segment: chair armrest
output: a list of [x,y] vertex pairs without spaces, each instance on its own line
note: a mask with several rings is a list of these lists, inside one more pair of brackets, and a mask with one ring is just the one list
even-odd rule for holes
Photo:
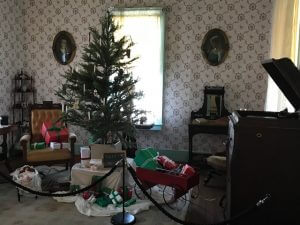
[[28,149],[30,145],[30,141],[31,137],[29,134],[25,134],[27,135],[23,135],[20,140],[20,143],[22,148],[23,154],[23,158],[24,162],[27,162],[27,149]]
[[77,137],[75,133],[69,133],[69,140],[70,142],[74,142],[75,144]]
[[27,145],[27,143],[29,143],[31,136],[28,134],[24,135],[20,138],[20,143],[23,147],[23,145]]

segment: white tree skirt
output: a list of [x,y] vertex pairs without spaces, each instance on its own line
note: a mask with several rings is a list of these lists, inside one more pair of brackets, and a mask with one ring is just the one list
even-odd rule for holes
[[[111,204],[106,207],[101,207],[94,203],[90,203],[89,201],[85,200],[79,195],[78,196],[64,197],[54,197],[55,200],[59,202],[70,203],[74,203],[78,211],[82,214],[88,216],[111,216],[123,211],[122,210],[122,204],[119,208]],[[128,212],[134,215],[140,212],[145,211],[150,209],[153,204],[150,200],[142,200],[138,199],[133,193],[133,197],[137,199],[136,203],[130,206],[125,208],[127,212]],[[151,196],[160,204],[164,203],[162,194],[163,188],[164,187],[156,186],[151,189]],[[184,201],[190,199],[190,191],[187,195],[186,199],[178,199],[174,206],[179,208],[177,209],[187,208],[188,202]],[[166,201],[172,201],[172,194],[165,194]],[[172,189],[166,188],[165,193],[171,193]],[[64,192],[56,192],[59,193],[66,193]]]

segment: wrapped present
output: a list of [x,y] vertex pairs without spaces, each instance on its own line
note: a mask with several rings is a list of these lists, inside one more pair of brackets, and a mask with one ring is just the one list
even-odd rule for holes
[[189,177],[194,175],[196,172],[193,167],[192,167],[187,164],[186,163],[183,167],[181,173],[179,174],[185,176],[189,176]]
[[32,143],[30,146],[31,149],[33,150],[37,150],[46,148],[46,146],[45,142],[34,142],[36,143]]
[[70,149],[70,143],[66,142],[62,142],[64,143],[61,143],[61,148],[64,149]]
[[67,128],[63,126],[60,122],[52,124],[54,123],[47,121],[45,122],[43,122],[41,129],[41,133],[45,139],[45,141],[47,145],[51,142],[60,142],[60,143],[64,142],[68,142],[69,132]]
[[98,198],[97,198],[95,203],[101,207],[106,207],[110,204],[112,204],[112,202],[110,198],[106,196],[102,196]]
[[92,195],[93,194],[89,191],[84,191],[82,194],[82,196],[84,200],[88,200]]
[[66,142],[68,141],[69,133],[67,128],[64,128],[59,131],[47,131],[45,136],[45,140],[46,144],[49,144],[51,142]]
[[89,162],[90,164],[91,155],[90,148],[87,146],[83,146],[85,147],[80,147],[81,161],[81,165],[84,167],[90,167],[90,166]]
[[121,196],[118,191],[112,191],[110,195],[109,196],[109,197],[115,206],[116,206],[121,203],[122,203],[123,200]]
[[50,143],[50,148],[54,150],[61,149],[70,149],[70,144],[68,143],[51,142]]
[[163,167],[164,168],[168,170],[172,170],[177,168],[178,166],[174,161],[170,159],[166,156],[159,156],[158,155],[157,160]]
[[108,197],[115,206],[116,206],[121,203],[122,203],[123,200],[120,194],[119,193],[119,192],[109,188],[103,188],[102,191],[103,196],[104,196]]
[[69,133],[67,128],[63,128],[55,130],[50,129],[46,132],[44,136],[46,144],[49,145],[50,142],[60,142],[58,143],[64,142],[68,142]]
[[43,122],[41,129],[41,133],[44,138],[45,138],[47,131],[60,131],[60,130],[65,127],[63,127],[61,122],[58,122],[54,123],[50,121],[47,121]]
[[[132,191],[133,193],[132,189],[126,186],[125,185],[124,200],[126,201],[130,200],[132,197]],[[119,187],[118,190],[118,191],[122,197],[123,195],[123,187]]]
[[136,152],[136,156],[135,156],[134,160],[137,166],[143,168],[152,170],[156,170],[157,168],[161,168],[160,164],[157,162],[158,152],[151,148],[146,148],[148,149],[143,149]]
[[50,148],[54,150],[61,149],[61,143],[55,142],[50,142]]

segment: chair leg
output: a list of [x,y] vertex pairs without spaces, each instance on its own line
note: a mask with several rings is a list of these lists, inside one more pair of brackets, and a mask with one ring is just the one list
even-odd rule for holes
[[207,184],[213,176],[214,175],[221,176],[223,175],[215,170],[210,170],[207,176],[204,180],[204,185],[208,185]]
[[226,195],[224,194],[221,198],[219,202],[219,206],[224,209],[225,208],[224,203],[225,198],[226,200]]
[[21,198],[19,191],[18,187],[17,189],[16,187],[17,192],[18,202],[20,202],[20,196]]
[[204,180],[204,185],[208,185],[207,184],[213,176],[211,171],[210,171],[207,176]]
[[69,169],[69,165],[70,164],[66,163],[66,167],[65,167],[67,171]]

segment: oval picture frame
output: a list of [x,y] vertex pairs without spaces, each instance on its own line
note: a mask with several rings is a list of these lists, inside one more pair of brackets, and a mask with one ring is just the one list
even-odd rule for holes
[[227,36],[224,31],[223,31],[219,29],[213,29],[209,31],[208,31],[204,37],[202,42],[201,49],[202,54],[207,63],[213,66],[217,66],[224,62],[228,54],[229,48],[229,42]]
[[70,63],[71,63],[75,56],[76,52],[76,46],[75,41],[73,37],[69,32],[65,31],[60,31],[55,37],[54,39],[52,48],[54,56],[58,63],[59,63],[62,65],[67,65]]

